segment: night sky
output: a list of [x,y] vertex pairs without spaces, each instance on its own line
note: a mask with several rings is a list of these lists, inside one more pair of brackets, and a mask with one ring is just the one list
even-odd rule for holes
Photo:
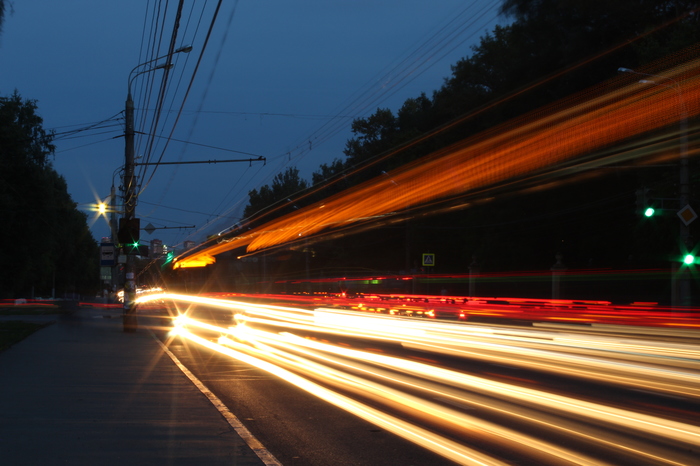
[[[425,92],[429,97],[450,74],[450,65],[471,54],[471,46],[503,19],[496,15],[500,1],[472,0],[294,1],[223,1],[214,21],[217,1],[203,2],[185,1],[174,46],[193,45],[192,53],[175,55],[161,106],[156,102],[164,71],[147,71],[163,59],[136,70],[146,72],[133,79],[132,90],[136,104],[137,160],[171,162],[266,158],[267,162],[145,166],[138,167],[141,189],[137,211],[143,226],[168,227],[196,225],[196,229],[166,229],[142,234],[144,244],[156,237],[173,248],[188,240],[199,242],[239,221],[250,190],[272,182],[275,175],[294,165],[308,182],[319,165],[341,158],[353,118],[369,116],[381,107],[397,111],[405,100]],[[91,205],[109,195],[113,180],[119,187],[119,171],[124,163],[124,111],[129,72],[140,64],[168,53],[178,1],[126,0],[120,2],[17,0],[7,10],[0,42],[0,95],[9,96],[16,89],[23,98],[36,100],[46,129],[57,132],[54,168],[67,180],[69,192],[80,209],[89,212],[96,241],[109,234],[108,224],[90,211]]]

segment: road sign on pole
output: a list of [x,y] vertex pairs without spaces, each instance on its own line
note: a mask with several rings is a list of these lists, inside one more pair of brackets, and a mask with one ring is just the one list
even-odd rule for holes
[[697,215],[693,208],[689,205],[685,205],[681,210],[677,212],[677,214],[683,223],[687,226],[693,221],[697,218]]
[[113,243],[101,243],[100,250],[100,266],[106,267],[110,267],[115,265],[116,261],[116,253],[115,248]]
[[433,253],[423,253],[422,256],[422,265],[425,266],[434,266],[435,264],[435,254]]

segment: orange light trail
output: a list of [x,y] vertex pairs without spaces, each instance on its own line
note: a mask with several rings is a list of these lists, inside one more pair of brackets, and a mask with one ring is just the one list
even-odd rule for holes
[[[616,89],[582,101],[579,96],[527,115],[480,134],[339,194],[268,223],[246,234],[197,252],[176,262],[175,267],[185,267],[215,262],[214,256],[223,252],[245,246],[252,252],[365,222],[406,209],[468,194],[549,168],[554,169],[582,157],[593,159],[597,151],[609,150],[615,143],[678,123],[684,117],[691,117],[700,113],[700,61],[695,60],[683,66],[667,70],[660,78],[675,85],[642,85],[636,82]],[[627,157],[638,157],[640,153],[630,152]]]

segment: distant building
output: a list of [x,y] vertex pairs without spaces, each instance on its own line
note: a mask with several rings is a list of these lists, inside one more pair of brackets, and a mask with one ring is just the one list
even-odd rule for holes
[[183,246],[185,250],[187,250],[191,249],[195,246],[195,242],[194,241],[188,240],[189,241],[184,241]]
[[162,256],[166,253],[162,240],[157,239],[153,239],[152,241],[151,239],[151,249],[150,253],[152,258],[158,258]]

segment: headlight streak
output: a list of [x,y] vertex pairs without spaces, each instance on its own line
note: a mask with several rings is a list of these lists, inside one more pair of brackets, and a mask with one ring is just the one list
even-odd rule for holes
[[507,466],[503,462],[474,450],[468,448],[451,440],[394,417],[325,388],[302,377],[260,359],[210,341],[193,334],[185,329],[181,329],[179,336],[205,347],[263,370],[284,380],[332,404],[350,412],[374,424],[409,440],[460,464],[471,466]]
[[[676,395],[700,397],[700,366],[699,353],[689,345],[684,345],[683,358],[654,357],[654,352],[643,354],[632,354],[628,351],[615,351],[590,345],[586,347],[567,345],[550,335],[549,341],[543,340],[543,332],[530,332],[531,339],[516,338],[501,331],[495,331],[485,334],[481,331],[471,332],[468,325],[457,326],[443,323],[392,319],[401,330],[396,333],[384,333],[408,348],[450,355],[461,355],[491,362],[497,361],[517,367],[527,366],[553,373],[560,373],[564,368],[569,374],[592,380],[604,379],[631,386],[652,388]],[[352,326],[347,312],[331,310],[316,310],[328,314],[320,321],[331,322],[330,315],[342,312],[342,322],[349,328],[357,332],[356,336],[371,336],[371,332],[361,330],[373,327],[370,320],[373,316],[355,315],[356,323]],[[419,339],[409,339],[403,327],[408,325],[418,326],[426,328]],[[684,371],[666,368],[674,365],[692,369]],[[637,344],[636,349],[637,353],[645,348]],[[641,363],[641,360],[655,363]]]
[[[333,346],[304,339],[289,334],[284,341],[294,342],[296,347],[302,346],[312,348],[378,364],[388,369],[397,370],[431,380],[435,380],[462,389],[480,392],[491,396],[506,397],[518,402],[525,401],[538,405],[538,408],[555,409],[578,417],[585,416],[593,420],[617,424],[624,429],[633,429],[653,434],[659,434],[677,441],[695,444],[700,443],[700,428],[627,411],[573,399],[540,391],[520,387],[430,366],[425,364],[393,357]],[[264,332],[250,332],[260,336],[253,340],[259,340]],[[273,337],[274,340],[280,341],[280,337]],[[289,350],[295,349],[288,345]]]
[[[587,422],[596,421],[606,429],[602,437],[600,431],[581,422],[579,408],[575,399],[567,403],[570,410],[553,409],[546,393],[534,391],[542,399],[535,403],[523,403],[528,400],[518,392],[528,391],[517,388],[513,391],[512,386],[400,359],[337,347],[304,339],[292,334],[275,335],[268,332],[246,329],[250,341],[265,341],[272,345],[276,345],[349,370],[426,392],[435,399],[447,399],[448,404],[469,405],[517,418],[524,421],[583,440],[612,447],[662,463],[680,465],[685,463],[670,459],[667,452],[657,452],[647,444],[609,431],[611,422],[606,416],[610,414],[604,406],[597,408],[597,416],[588,416]],[[545,454],[572,461],[576,464],[604,464],[600,461],[578,456],[571,452],[528,437],[460,413],[442,408],[414,396],[410,397],[385,385],[376,384],[341,371],[332,370],[327,366],[296,357],[267,345],[268,357],[273,353],[278,363],[288,363],[308,375],[321,378],[327,384],[331,378],[339,388],[346,390],[351,386],[357,394],[366,397],[371,395],[385,403],[387,398],[399,403],[407,410],[419,410],[442,422],[450,420],[455,430],[463,430],[467,426],[517,444],[507,446],[514,450],[524,450],[523,445],[538,449]],[[357,363],[353,364],[325,355],[303,351],[301,346],[376,364],[392,371],[401,370],[401,375]],[[628,419],[615,425],[619,431],[628,432],[636,420]],[[462,391],[446,388],[430,382],[422,381],[416,377],[422,377],[456,387]],[[503,393],[516,392],[516,396],[506,396],[514,405],[499,400]],[[238,345],[223,337],[220,344]],[[466,378],[467,383],[457,383]],[[563,417],[564,411],[571,419]],[[473,431],[464,433],[473,436]]]
[[534,368],[556,374],[566,370],[568,375],[590,380],[603,380],[631,386],[651,388],[672,394],[699,398],[700,394],[700,374],[696,371],[673,370],[642,363],[607,360],[602,357],[580,356],[567,351],[560,354],[551,350],[532,349],[522,345],[497,345],[472,340],[459,343],[434,341],[421,342],[413,341],[405,341],[401,344],[406,348],[455,356],[461,356],[518,367]]
[[[693,345],[650,340],[634,335],[633,341],[619,335],[588,335],[579,328],[577,333],[518,327],[493,327],[361,314],[356,312],[321,309],[313,311],[262,305],[168,294],[166,298],[237,310],[236,327],[222,328],[184,316],[176,319],[174,334],[247,363],[253,357],[255,365],[395,433],[437,452],[442,441],[449,446],[444,454],[454,454],[455,443],[421,428],[421,434],[415,434],[409,424],[355,401],[309,380],[311,378],[373,400],[386,402],[392,408],[429,423],[452,426],[451,431],[469,437],[476,431],[501,438],[513,450],[529,450],[526,456],[544,456],[543,463],[571,462],[577,464],[601,464],[599,460],[459,411],[437,402],[459,407],[471,406],[564,435],[660,464],[686,464],[687,455],[700,443],[700,430],[698,426],[470,375],[401,358],[347,348],[302,338],[284,330],[290,329],[372,340],[399,342],[408,347],[429,351],[557,373],[564,370],[568,375],[692,397],[700,397],[700,358]],[[201,328],[223,335],[218,345],[189,332]],[[425,392],[424,398],[407,394],[396,387]],[[468,453],[455,462],[476,461],[472,449]],[[289,380],[290,370],[306,382]],[[279,333],[262,330],[256,326],[280,329]]]
[[[508,443],[507,447],[512,450],[535,450],[528,453],[535,456],[543,454],[559,460],[571,461],[575,464],[596,466],[601,464],[600,460],[595,460],[530,436],[460,412],[372,381],[348,373],[294,354],[298,352],[319,360],[339,366],[346,370],[366,372],[375,376],[379,375],[376,369],[372,370],[356,364],[302,350],[296,345],[283,343],[284,336],[280,339],[273,334],[255,331],[253,335],[255,341],[267,341],[270,345],[256,346],[256,351],[261,358],[272,359],[275,363],[289,366],[309,376],[321,378],[324,383],[334,382],[333,385],[365,397],[370,397],[394,408],[410,412],[415,416],[417,412],[425,414],[427,420],[438,422],[444,426],[449,422],[452,430],[459,430],[466,436],[473,435],[475,431],[486,437],[494,436]],[[219,342],[246,351],[245,346],[224,337]],[[426,390],[425,386],[420,386],[418,380],[412,388]],[[396,384],[400,379],[388,376],[384,376]],[[289,343],[300,339],[290,335]],[[330,345],[322,345],[326,350],[334,348]],[[405,377],[401,383],[410,384]],[[436,396],[445,394],[437,391]]]

